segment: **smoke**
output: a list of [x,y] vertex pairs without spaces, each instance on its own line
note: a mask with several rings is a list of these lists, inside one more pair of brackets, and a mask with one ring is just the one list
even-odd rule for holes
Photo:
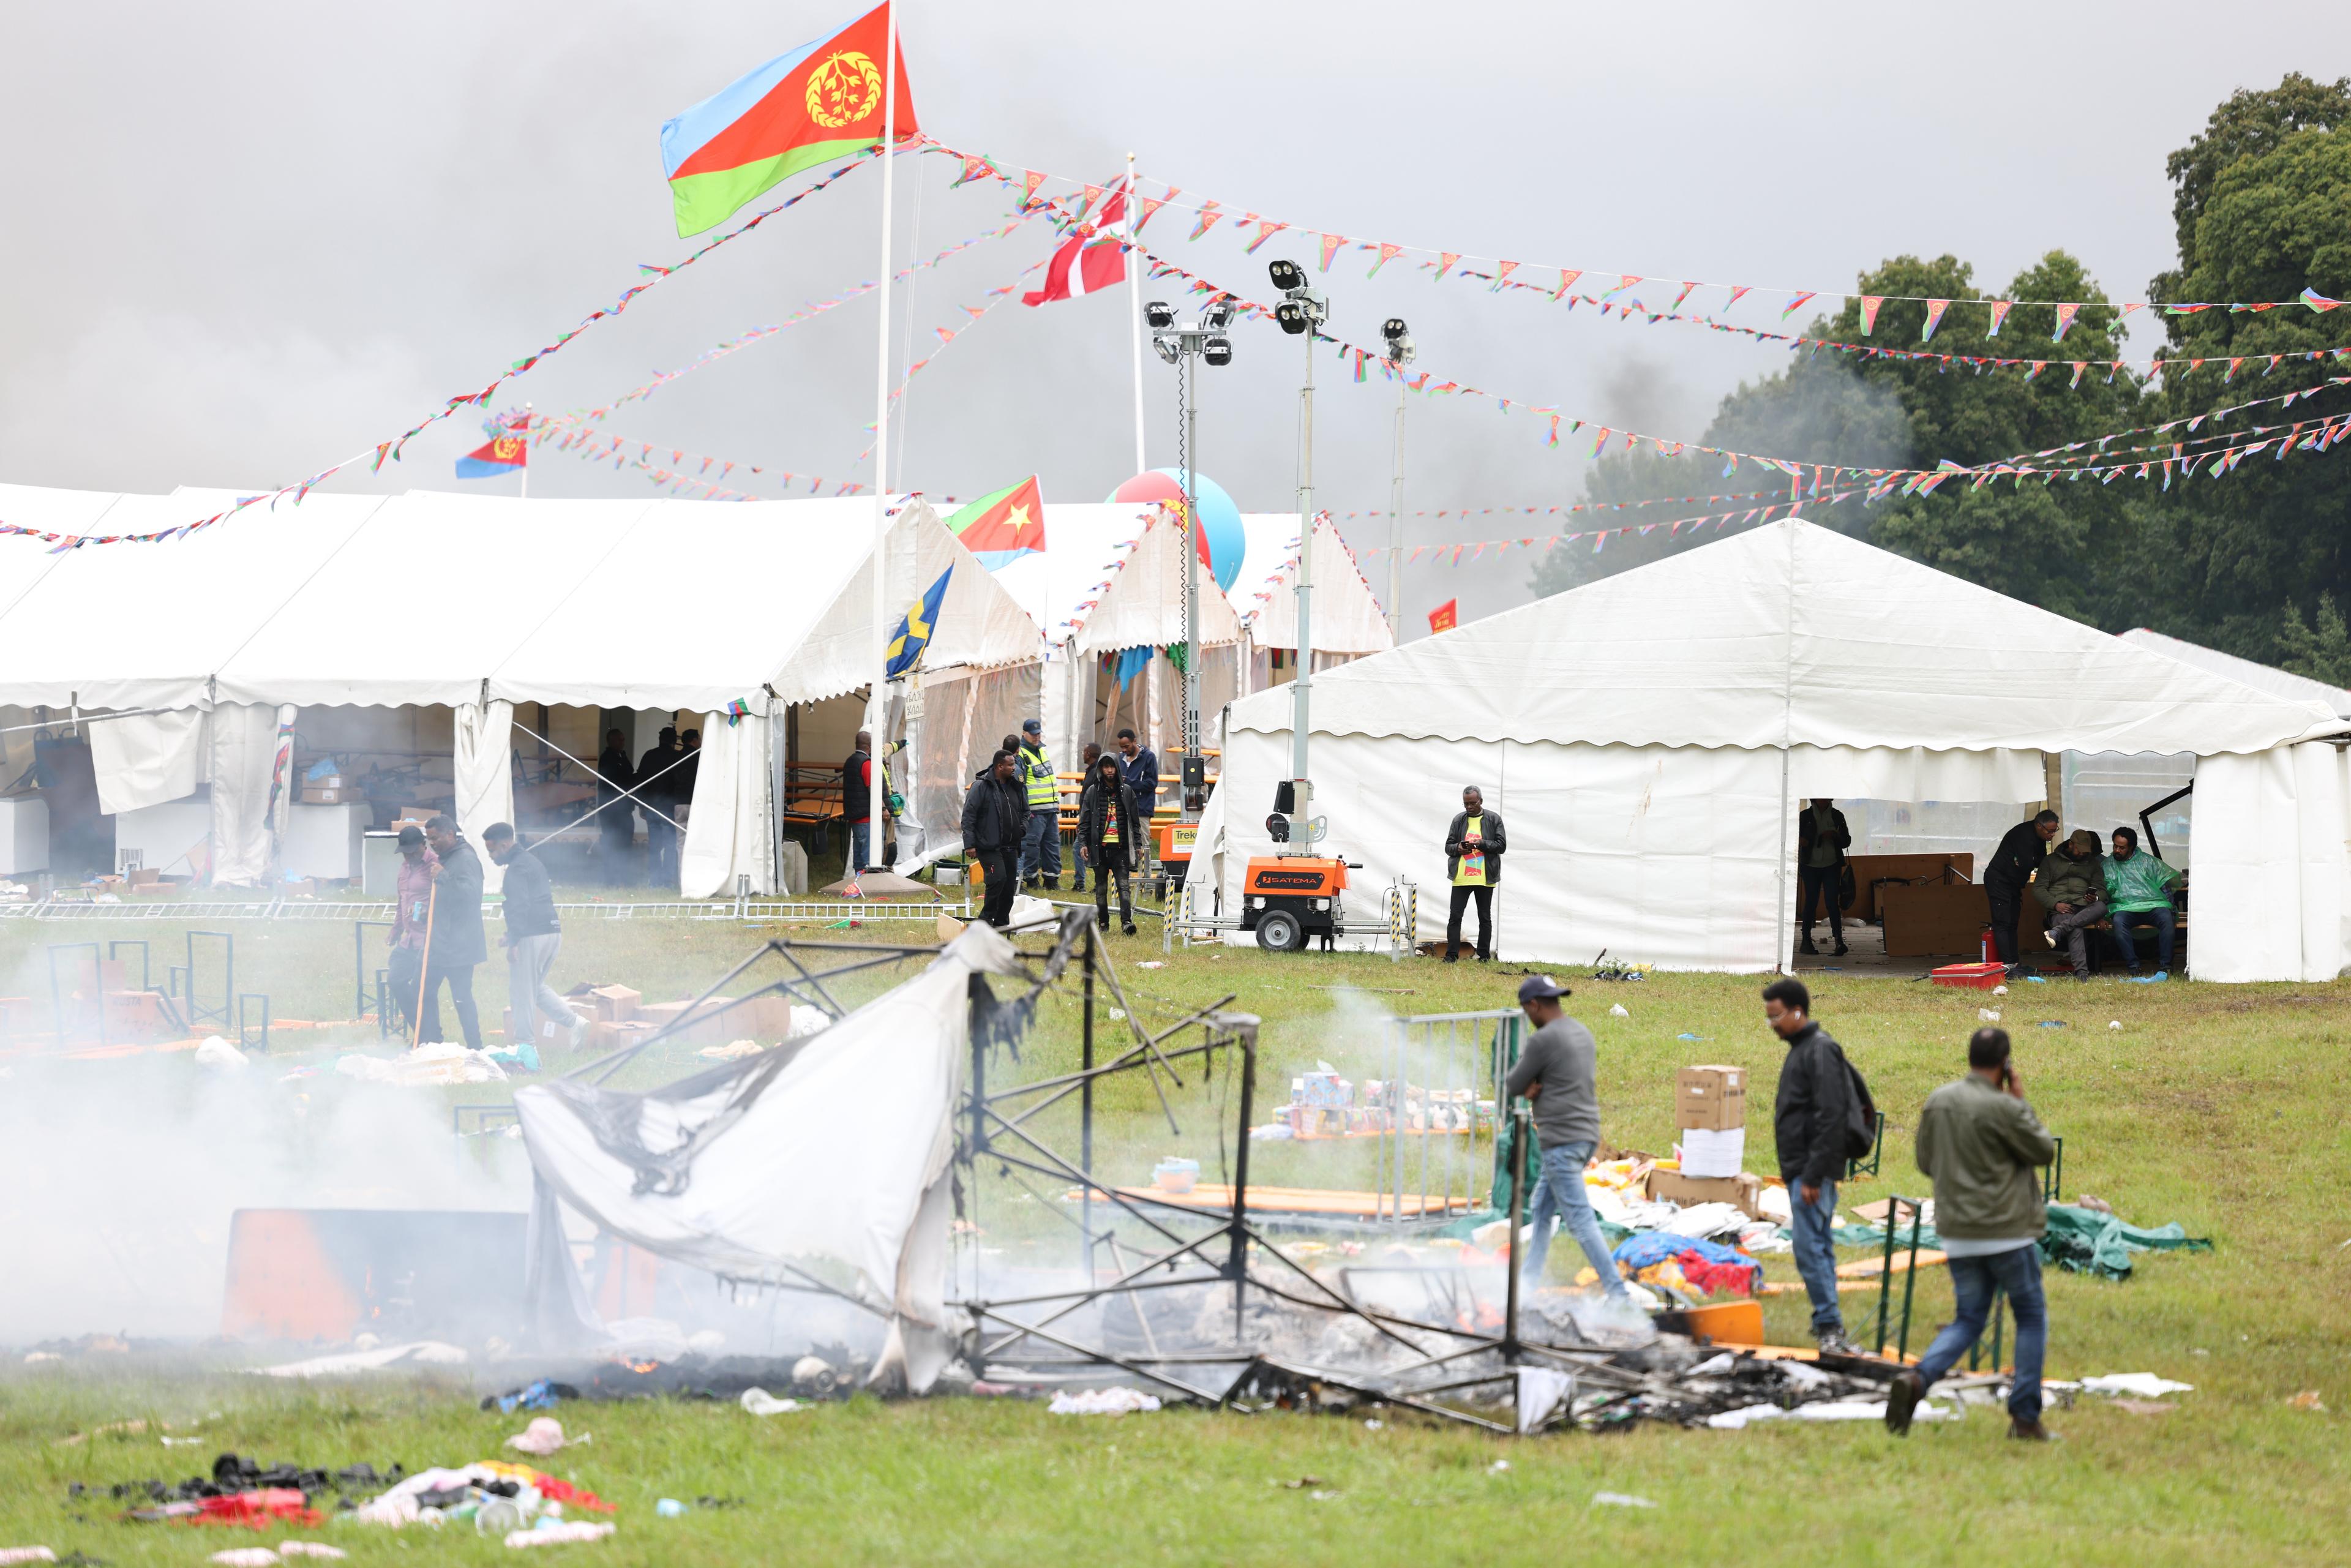
[[435,1092],[354,1084],[327,1074],[287,1080],[264,1057],[241,1069],[199,1067],[188,1053],[121,1061],[17,1061],[0,1087],[0,1230],[10,1286],[0,1293],[0,1344],[108,1331],[151,1338],[204,1338],[220,1332],[231,1218],[239,1207],[523,1209],[528,1199],[528,1161],[519,1143],[503,1138],[453,1139],[446,1101]]

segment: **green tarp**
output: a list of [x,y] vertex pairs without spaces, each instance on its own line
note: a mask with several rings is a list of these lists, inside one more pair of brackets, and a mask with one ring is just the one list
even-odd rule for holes
[[2189,1238],[2177,1221],[2153,1229],[2131,1226],[2112,1214],[2058,1203],[2046,1206],[2047,1229],[2041,1243],[2044,1259],[2066,1270],[2117,1280],[2128,1279],[2133,1270],[2132,1254],[2150,1250],[2211,1250],[2210,1239]]

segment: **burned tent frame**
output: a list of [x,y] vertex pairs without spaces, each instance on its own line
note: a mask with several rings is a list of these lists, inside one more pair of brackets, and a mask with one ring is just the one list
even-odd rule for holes
[[[1269,1237],[1249,1212],[1248,1132],[1253,1120],[1259,1019],[1231,1009],[1231,994],[1154,1032],[1137,1016],[1099,935],[1091,907],[1064,912],[1045,946],[1017,950],[1031,978],[1026,992],[998,1000],[982,975],[970,979],[970,1055],[954,1153],[959,1195],[974,1195],[980,1164],[1077,1186],[1076,1224],[1088,1283],[1008,1298],[974,1293],[946,1302],[973,1320],[964,1358],[983,1377],[998,1368],[1119,1373],[1184,1399],[1244,1410],[1374,1400],[1495,1431],[1531,1430],[1572,1411],[1580,1425],[1600,1424],[1617,1401],[1673,1394],[1667,1380],[1587,1343],[1560,1343],[1522,1333],[1518,1270],[1511,1267],[1499,1333],[1382,1311],[1318,1276]],[[1116,1074],[1144,1071],[1173,1130],[1176,1121],[1160,1074],[1181,1090],[1184,1062],[1213,1068],[1219,1051],[1238,1066],[1230,1201],[1220,1208],[1097,1185],[1093,1177],[1095,1086]],[[841,978],[936,956],[936,946],[770,939],[754,950],[661,1030],[572,1071],[562,1082],[601,1085],[643,1051],[764,995],[783,995],[837,1021],[851,1009],[834,989]],[[1249,1291],[1270,1303],[1353,1319],[1402,1352],[1403,1364],[1390,1371],[1359,1372],[1295,1364],[1248,1341]],[[1074,970],[1081,1006],[1080,1068],[1073,1072],[991,1088],[988,1067],[997,1046],[1014,1046],[1044,991]],[[1232,1289],[1232,1343],[1161,1352],[1142,1305],[1152,1291],[1222,1284]],[[1566,1375],[1566,1396],[1529,1427],[1462,1408],[1481,1387],[1506,1397],[1523,1366]],[[1129,1300],[1149,1348],[1141,1354],[1089,1343],[1062,1320],[1116,1297]],[[1036,1118],[1074,1094],[1078,1100],[1078,1147],[1073,1159],[1043,1137]],[[1097,1023],[1105,988],[1131,1038],[1105,1058]],[[732,1000],[719,996],[769,956],[790,971]],[[773,1080],[814,1036],[802,1037],[762,1055],[760,1082]],[[1114,1228],[1123,1220],[1163,1244],[1135,1260],[1121,1249]],[[1511,1161],[1510,1234],[1521,1227],[1527,1197],[1525,1161]],[[876,1310],[820,1277],[789,1268],[798,1288]],[[1186,1367],[1232,1371],[1209,1387],[1176,1375]],[[1100,1281],[1096,1249],[1109,1247],[1114,1276]],[[1188,1219],[1209,1227],[1188,1238],[1178,1228]]]

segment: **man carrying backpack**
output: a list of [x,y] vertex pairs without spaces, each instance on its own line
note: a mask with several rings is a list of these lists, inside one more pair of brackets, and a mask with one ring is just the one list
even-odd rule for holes
[[1783,977],[1762,991],[1767,1023],[1787,1044],[1775,1100],[1774,1132],[1781,1173],[1789,1191],[1793,1254],[1812,1306],[1812,1329],[1823,1354],[1865,1354],[1846,1337],[1838,1301],[1834,1239],[1837,1183],[1858,1135],[1865,1154],[1874,1130],[1875,1109],[1836,1041],[1809,1017],[1809,990],[1802,982]]

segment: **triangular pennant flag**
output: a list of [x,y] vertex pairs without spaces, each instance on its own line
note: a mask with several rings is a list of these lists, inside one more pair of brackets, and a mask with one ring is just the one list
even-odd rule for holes
[[1374,267],[1367,273],[1366,277],[1374,277],[1387,261],[1402,254],[1404,247],[1384,242],[1377,244],[1377,254]]
[[1510,260],[1500,260],[1498,265],[1489,291],[1498,291],[1503,287],[1510,273],[1516,269],[1520,264]]
[[1563,296],[1583,275],[1581,269],[1561,268],[1559,282],[1550,297],[1554,302]]
[[1327,273],[1336,250],[1345,243],[1345,236],[1332,234],[1323,234],[1320,236],[1320,271]]
[[1677,313],[1690,295],[1698,285],[1693,281],[1684,281],[1669,309]]
[[1612,298],[1615,295],[1636,285],[1644,279],[1639,275],[1621,275],[1619,283],[1601,296],[1604,299]]
[[2078,387],[2084,373],[2087,368],[2087,361],[2073,361],[2074,373],[2068,387]]
[[2056,319],[2052,342],[2061,342],[2071,328],[2083,307],[2080,303],[2059,303],[2056,308]]
[[1865,295],[1860,297],[1860,313],[1861,329],[1864,336],[1873,335],[1876,319],[1884,302],[1884,297]]
[[1019,204],[1024,209],[1032,204],[1036,192],[1047,177],[1043,172],[1032,170],[1023,170],[1023,188]]
[[1218,204],[1212,200],[1205,203],[1197,211],[1196,225],[1188,238],[1196,241],[1217,221],[1219,214]]
[[1725,307],[1726,311],[1735,306],[1750,289],[1748,286],[1729,286],[1729,295]]
[[1253,254],[1272,234],[1285,229],[1288,225],[1280,222],[1270,220],[1257,220],[1257,235],[1245,248],[1245,254]]
[[1990,301],[1990,320],[1986,335],[1989,339],[1999,337],[2001,327],[2013,307],[2013,301],[2001,299]]
[[1180,188],[1170,187],[1165,197],[1144,197],[1140,203],[1140,212],[1135,226],[1137,234],[1156,212],[1180,193]]
[[1442,280],[1460,259],[1460,253],[1440,253],[1440,263],[1436,274],[1436,280]]
[[966,155],[963,159],[961,171],[953,186],[958,186],[984,174],[991,174],[996,172],[987,159],[983,157]]
[[1600,455],[1613,432],[1609,427],[1602,427],[1595,437],[1590,455],[1594,459]]
[[1796,311],[1817,297],[1815,291],[1808,291],[1796,294],[1782,309],[1782,319],[1784,322]]
[[1947,298],[1930,298],[1927,301],[1928,308],[1920,342],[1930,341],[1951,303],[1951,299]]
[[2300,301],[2314,312],[2331,311],[2344,302],[2317,294],[2314,289],[2305,287],[2299,296]]

